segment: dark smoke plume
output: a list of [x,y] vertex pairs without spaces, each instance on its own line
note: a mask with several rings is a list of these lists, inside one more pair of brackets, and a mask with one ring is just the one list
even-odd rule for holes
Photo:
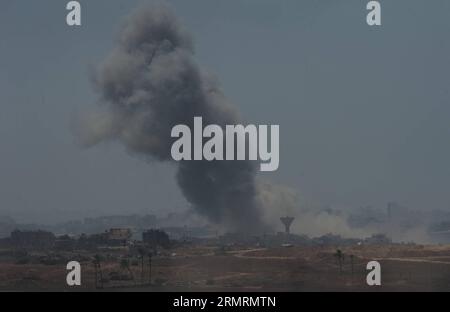
[[[170,10],[165,6],[158,5],[140,9],[130,16],[122,30],[116,46],[110,55],[99,68],[95,78],[95,83],[101,95],[101,100],[105,104],[106,112],[99,116],[90,116],[89,124],[84,128],[87,132],[86,143],[92,145],[102,141],[110,140],[119,141],[131,152],[161,161],[173,161],[170,152],[173,141],[170,134],[173,126],[179,124],[189,125],[192,130],[194,116],[203,116],[203,124],[216,124],[220,125],[240,123],[237,111],[227,102],[214,80],[203,73],[193,58],[193,45],[190,37],[180,25]],[[206,217],[211,221],[237,231],[260,231],[265,227],[257,204],[258,188],[256,181],[256,163],[248,161],[183,161],[174,163],[178,166],[177,179],[184,195],[198,213]]]

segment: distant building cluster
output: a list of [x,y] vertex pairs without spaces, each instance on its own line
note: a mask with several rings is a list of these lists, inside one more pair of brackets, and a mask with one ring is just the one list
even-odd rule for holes
[[12,231],[9,237],[0,239],[0,247],[17,249],[48,250],[90,250],[110,248],[128,248],[136,246],[144,246],[154,250],[158,248],[170,248],[172,243],[167,233],[161,230],[150,229],[144,232],[141,240],[136,240],[132,239],[133,234],[131,229],[127,228],[112,228],[104,232],[90,235],[82,234],[78,236],[61,235],[57,236],[51,232],[40,230],[16,230]]
[[292,233],[291,225],[296,222],[293,216],[282,216],[279,220],[279,229],[284,231],[268,233],[252,236],[241,233],[218,233],[216,229],[210,225],[187,226],[185,221],[189,219],[189,213],[171,213],[165,218],[159,218],[153,215],[144,215],[106,216],[62,223],[55,225],[18,224],[10,217],[0,217],[0,246],[9,246],[17,248],[52,249],[52,248],[64,250],[105,248],[126,248],[143,244],[156,248],[168,248],[174,244],[187,244],[192,243],[208,245],[233,246],[279,246],[312,245],[316,246],[337,245],[368,244],[389,244],[393,242],[411,242],[415,239],[403,240],[396,239],[398,233],[407,233],[420,227],[435,243],[450,243],[450,213],[443,211],[417,211],[411,210],[394,202],[390,202],[384,209],[379,209],[369,206],[347,213],[337,210],[322,210],[318,212],[345,219],[350,228],[369,231],[360,231],[370,233],[380,233],[367,237],[345,238],[332,233],[316,237]]
[[55,247],[56,237],[53,233],[45,231],[37,230],[39,231],[26,231],[14,230],[11,234],[9,239],[9,243],[14,246],[19,246],[23,248],[48,249]]

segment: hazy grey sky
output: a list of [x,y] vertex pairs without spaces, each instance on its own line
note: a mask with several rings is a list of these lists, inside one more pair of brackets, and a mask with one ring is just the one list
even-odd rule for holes
[[[216,75],[229,99],[238,106],[249,123],[280,124],[280,169],[275,173],[264,173],[263,177],[296,189],[305,203],[351,208],[371,204],[380,206],[393,200],[418,209],[450,209],[450,139],[450,94],[450,2],[446,0],[408,0],[382,1],[382,27],[370,29],[365,22],[365,0],[291,0],[287,1],[251,0],[239,1],[181,0],[170,2],[181,20],[194,37],[197,60],[206,69]],[[106,214],[183,210],[187,205],[173,179],[174,172],[170,166],[146,163],[129,155],[118,145],[112,144],[85,150],[76,145],[70,123],[81,112],[96,105],[97,97],[90,80],[90,71],[109,53],[122,20],[140,1],[111,0],[80,1],[83,9],[83,27],[71,28],[65,25],[65,1],[57,0],[28,1],[22,0],[4,0],[0,5],[0,214],[8,214],[21,221],[46,222]]]

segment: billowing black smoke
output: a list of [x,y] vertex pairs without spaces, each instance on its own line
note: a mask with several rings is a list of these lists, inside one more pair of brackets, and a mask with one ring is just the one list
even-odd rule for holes
[[[229,105],[213,79],[205,75],[193,59],[193,45],[190,37],[178,23],[171,11],[165,6],[158,5],[140,9],[130,16],[121,32],[117,45],[110,55],[99,68],[94,81],[106,106],[106,113],[99,118],[91,116],[88,139],[90,145],[107,140],[121,141],[129,151],[161,161],[171,161],[172,127],[178,124],[193,126],[193,116],[202,116],[204,124],[215,124],[222,125],[239,123],[239,118],[235,109]],[[264,227],[257,201],[256,164],[249,161],[184,161],[175,163],[178,167],[177,178],[183,194],[199,213],[213,222],[227,226],[231,229],[241,231],[259,231]]]

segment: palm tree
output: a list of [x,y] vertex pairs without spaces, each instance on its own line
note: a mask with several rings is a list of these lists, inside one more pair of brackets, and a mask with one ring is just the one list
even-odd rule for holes
[[148,254],[149,259],[148,260],[148,264],[149,268],[148,273],[148,281],[150,285],[151,283],[151,274],[152,258],[152,254],[150,251]]
[[343,254],[341,250],[339,248],[336,252],[335,256],[337,257],[339,265],[339,272],[342,273],[342,264]]
[[98,286],[98,268],[96,260],[94,259],[92,262],[94,266],[95,274],[95,287],[97,290]]
[[134,277],[134,275],[131,269],[130,270],[130,265],[129,260],[124,258],[124,259],[121,260],[120,265],[120,266],[122,269],[127,271],[131,277],[134,283],[136,283]]
[[351,267],[351,274],[353,278],[354,270],[354,255],[352,255],[354,254],[350,255]]
[[138,251],[139,254],[141,259],[141,283],[144,283],[144,260],[146,252],[147,251],[143,248],[139,248]]
[[103,281],[101,265],[101,256],[98,254],[96,254],[93,261],[95,269],[95,287],[98,288],[98,277],[100,277],[100,288],[103,288]]

